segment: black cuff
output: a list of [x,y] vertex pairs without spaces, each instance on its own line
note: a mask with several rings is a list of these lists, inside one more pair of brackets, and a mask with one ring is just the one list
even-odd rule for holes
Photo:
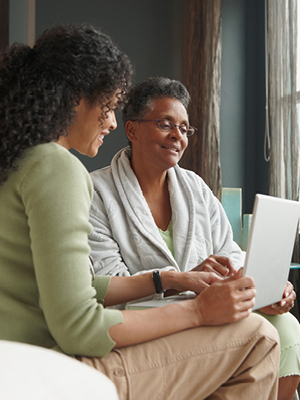
[[155,287],[156,293],[163,293],[164,291],[162,285],[160,273],[161,272],[157,270],[152,273],[152,276]]

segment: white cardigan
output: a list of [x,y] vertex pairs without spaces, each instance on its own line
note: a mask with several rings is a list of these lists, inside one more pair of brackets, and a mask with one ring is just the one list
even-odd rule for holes
[[156,269],[187,271],[192,269],[212,254],[226,256],[232,260],[236,267],[240,267],[241,251],[237,244],[233,241],[232,230],[221,204],[201,178],[194,173],[176,166],[168,171],[169,192],[172,210],[173,236],[175,256],[174,258],[161,236],[130,164],[131,149],[128,147],[119,151],[112,160],[111,166],[92,172],[91,176],[94,184],[94,196],[90,212],[90,221],[94,228],[89,240],[95,272],[102,275],[131,275]]

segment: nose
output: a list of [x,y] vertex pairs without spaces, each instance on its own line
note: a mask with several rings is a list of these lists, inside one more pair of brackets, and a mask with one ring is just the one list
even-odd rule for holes
[[175,125],[173,129],[172,128],[171,133],[172,137],[176,139],[177,140],[181,140],[184,135],[181,133],[180,128],[178,125]]
[[117,123],[116,119],[115,112],[116,111],[112,110],[110,112],[110,128],[108,129],[113,130],[115,130],[117,127]]

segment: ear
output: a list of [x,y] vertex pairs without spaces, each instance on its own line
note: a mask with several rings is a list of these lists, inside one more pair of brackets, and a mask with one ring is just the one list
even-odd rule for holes
[[137,128],[137,122],[135,121],[127,121],[125,127],[126,134],[128,138],[131,142],[134,142],[136,140]]

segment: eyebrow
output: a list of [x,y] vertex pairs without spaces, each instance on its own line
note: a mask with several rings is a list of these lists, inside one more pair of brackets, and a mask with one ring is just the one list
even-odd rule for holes
[[[174,117],[173,117],[169,115],[164,115],[158,119],[167,119],[173,122],[174,122]],[[185,120],[181,122],[180,125],[185,124],[183,125],[188,125],[189,127],[189,121]]]

